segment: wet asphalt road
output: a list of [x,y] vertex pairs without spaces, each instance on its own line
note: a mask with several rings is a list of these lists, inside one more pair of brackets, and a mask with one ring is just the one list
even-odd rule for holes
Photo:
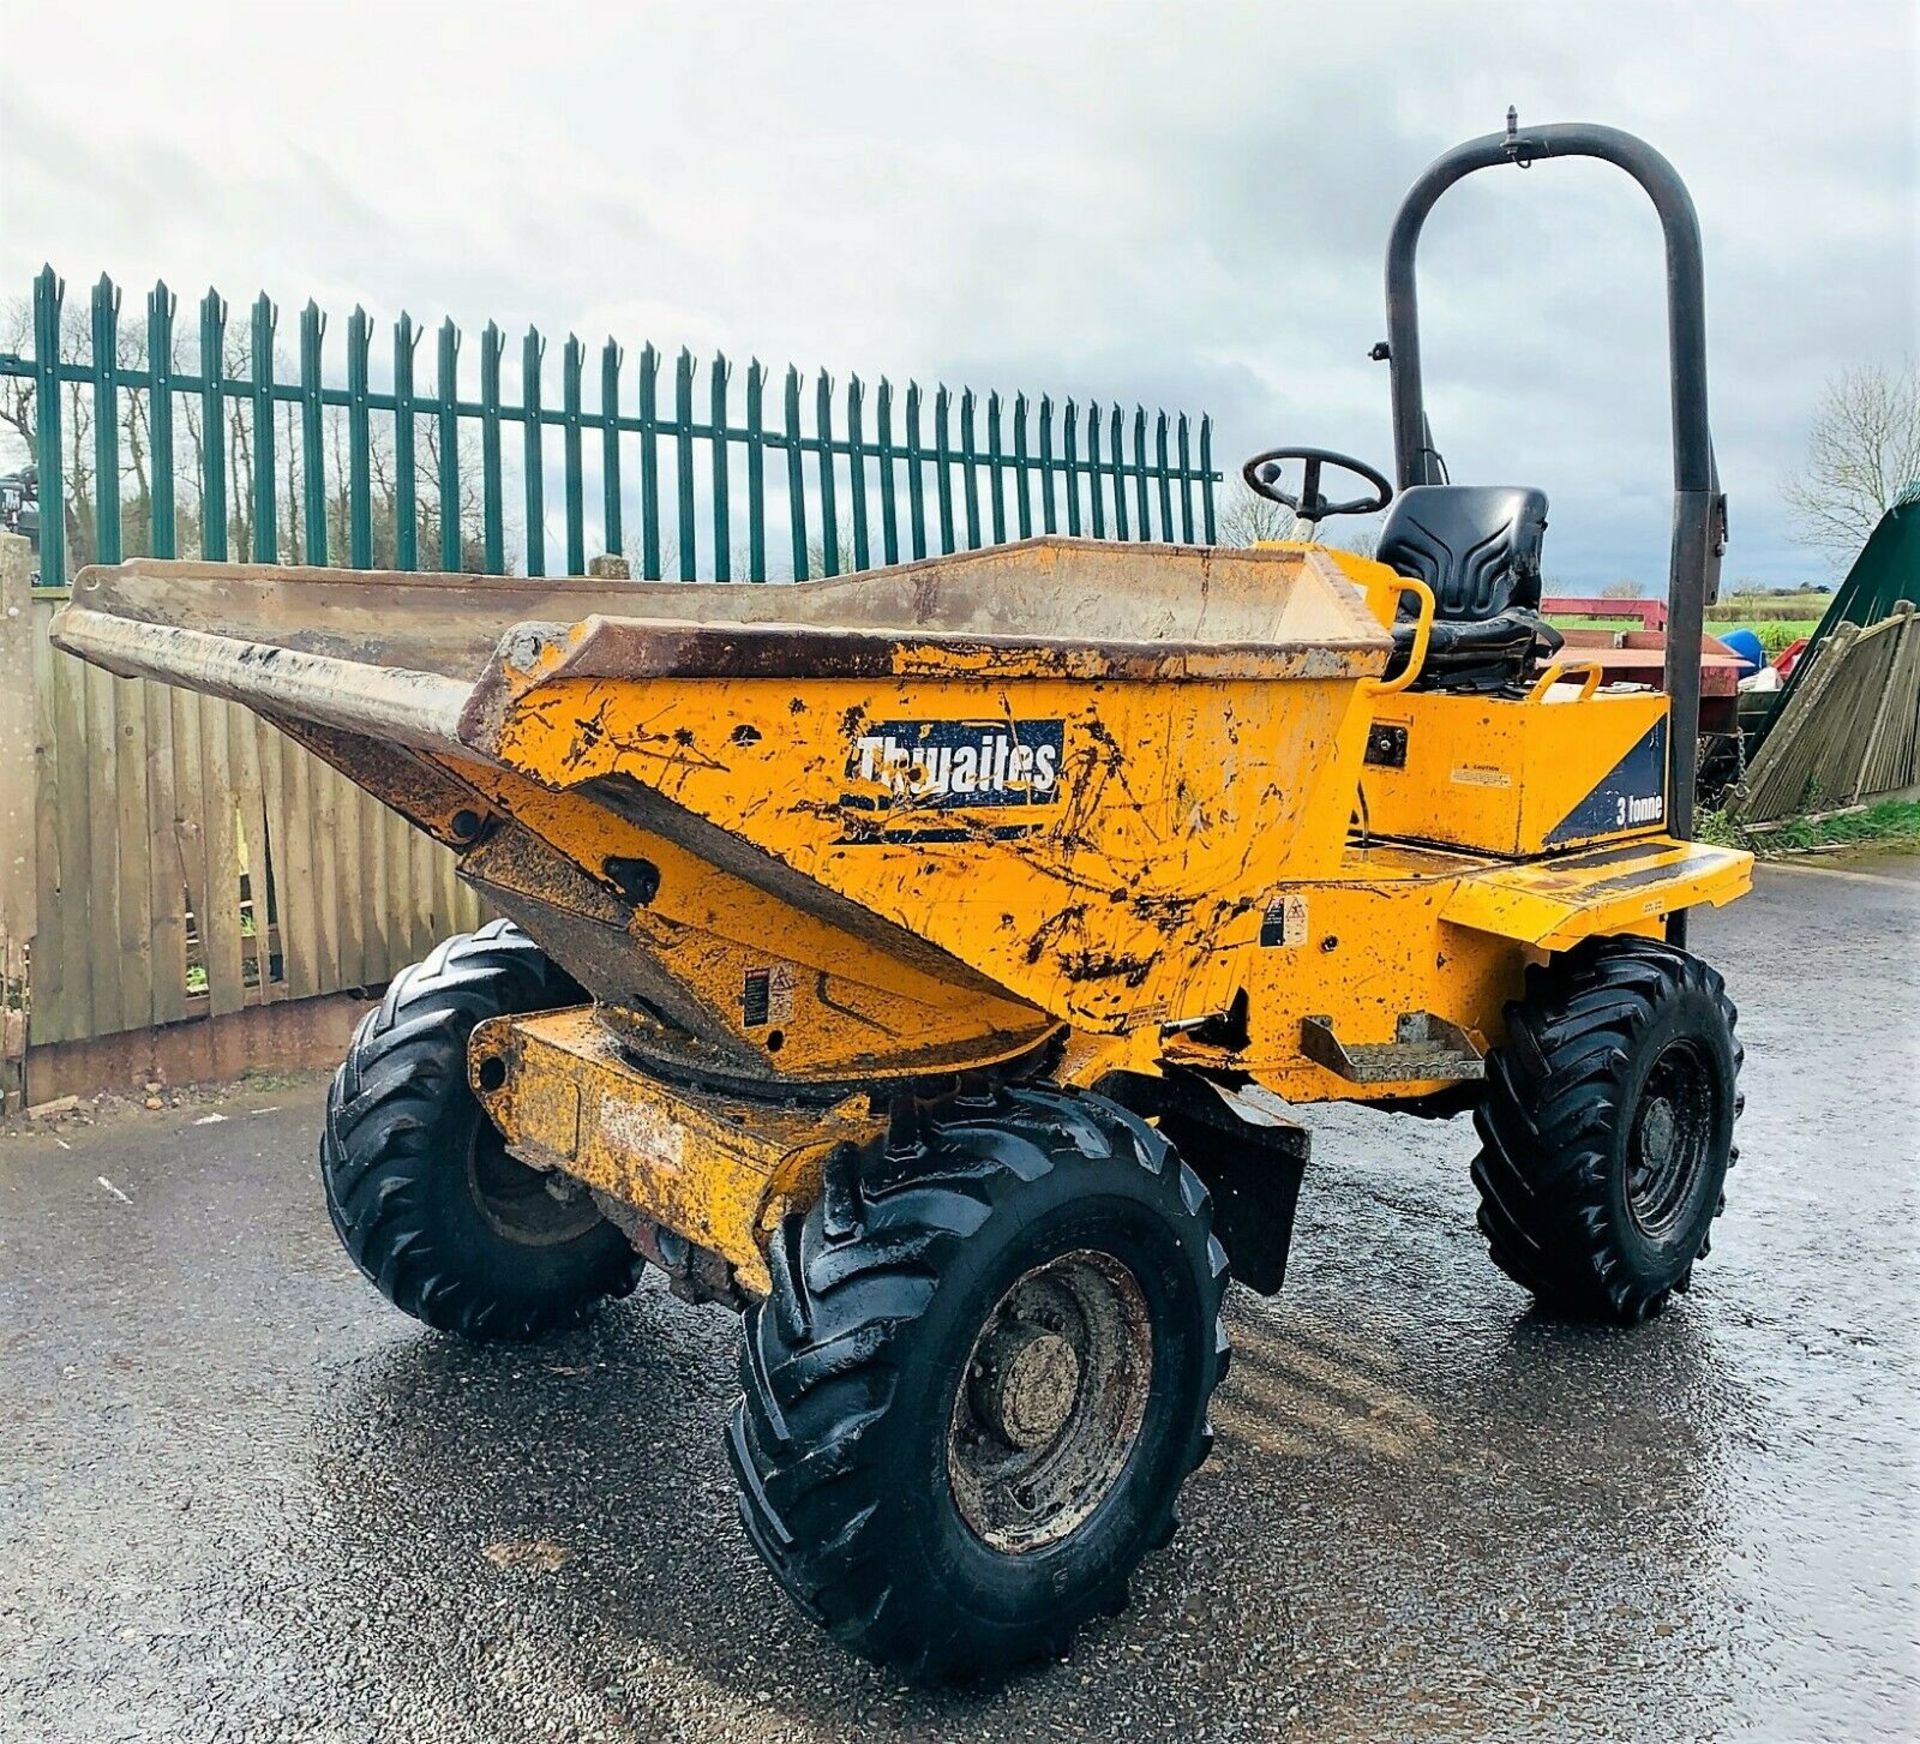
[[1235,1292],[1236,1365],[1218,1403],[1219,1451],[1188,1487],[1183,1534],[1141,1571],[1131,1612],[1086,1630],[1067,1659],[992,1693],[920,1693],[842,1654],[787,1610],[735,1527],[720,1432],[738,1336],[732,1317],[646,1289],[583,1332],[537,1349],[473,1349],[425,1332],[381,1304],[335,1247],[310,1160],[321,1087],[309,1081],[165,1111],[0,1138],[0,1739],[196,1739],[1537,1738],[1876,1738],[1920,1735],[1920,1424],[1915,1233],[1920,1185],[1920,860],[1872,859],[1837,872],[1764,871],[1755,897],[1696,926],[1741,1004],[1749,1100],[1728,1210],[1693,1293],[1661,1321],[1622,1335],[1541,1322],[1486,1261],[1472,1224],[1469,1129],[1338,1110],[1321,1116],[1288,1289],[1276,1303]]

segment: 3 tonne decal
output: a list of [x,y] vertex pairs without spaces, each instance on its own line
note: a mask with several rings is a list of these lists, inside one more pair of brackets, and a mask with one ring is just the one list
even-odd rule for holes
[[849,817],[849,841],[961,839],[978,835],[981,831],[928,820],[926,814],[986,810],[1010,814],[987,827],[990,835],[1020,834],[1046,823],[1062,799],[1063,724],[1059,719],[1001,721],[894,721],[868,724],[851,739],[841,803],[844,812],[867,817]]
[[1661,824],[1665,818],[1667,723],[1661,719],[1648,730],[1589,794],[1569,812],[1546,838],[1549,846]]

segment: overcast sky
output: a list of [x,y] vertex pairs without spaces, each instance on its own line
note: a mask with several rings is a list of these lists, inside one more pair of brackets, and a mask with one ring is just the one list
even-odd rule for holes
[[[214,282],[237,307],[264,286],[291,315],[311,293],[342,327],[349,308],[542,330],[603,338],[861,372],[1212,411],[1222,463],[1282,441],[1345,447],[1390,470],[1385,370],[1364,357],[1383,330],[1380,257],[1397,199],[1432,156],[1503,121],[1600,120],[1644,135],[1690,182],[1705,230],[1715,436],[1734,521],[1728,578],[1791,582],[1824,570],[1787,541],[1776,490],[1797,461],[1820,385],[1835,369],[1919,351],[1915,0],[1581,4],[1351,0],[1330,4],[700,4],[327,4],[0,0],[0,44],[21,73],[0,90],[0,291],[13,296],[51,259],[77,296],[104,269],[137,296],[160,274],[187,298]],[[1540,483],[1553,502],[1547,571],[1565,587],[1664,580],[1669,473],[1659,230],[1640,191],[1605,166],[1555,163],[1483,174],[1447,196],[1428,225],[1421,276],[1430,411],[1456,480]]]

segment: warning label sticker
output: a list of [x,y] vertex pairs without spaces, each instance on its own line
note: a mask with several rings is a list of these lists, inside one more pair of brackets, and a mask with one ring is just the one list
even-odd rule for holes
[[1303,943],[1307,935],[1308,917],[1307,900],[1303,893],[1293,892],[1270,901],[1263,914],[1259,942],[1262,947],[1291,948]]
[[791,1021],[796,981],[793,969],[784,964],[748,971],[744,978],[742,1001],[742,1021],[744,1027],[753,1028],[768,1024],[780,1024]]

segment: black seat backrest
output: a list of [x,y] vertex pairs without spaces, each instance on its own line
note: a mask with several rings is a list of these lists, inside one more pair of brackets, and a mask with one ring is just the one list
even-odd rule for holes
[[1541,597],[1541,553],[1548,506],[1544,492],[1532,487],[1426,485],[1401,491],[1382,528],[1376,557],[1399,573],[1426,582],[1435,594],[1438,621],[1475,622],[1497,617],[1511,609],[1537,610]]

